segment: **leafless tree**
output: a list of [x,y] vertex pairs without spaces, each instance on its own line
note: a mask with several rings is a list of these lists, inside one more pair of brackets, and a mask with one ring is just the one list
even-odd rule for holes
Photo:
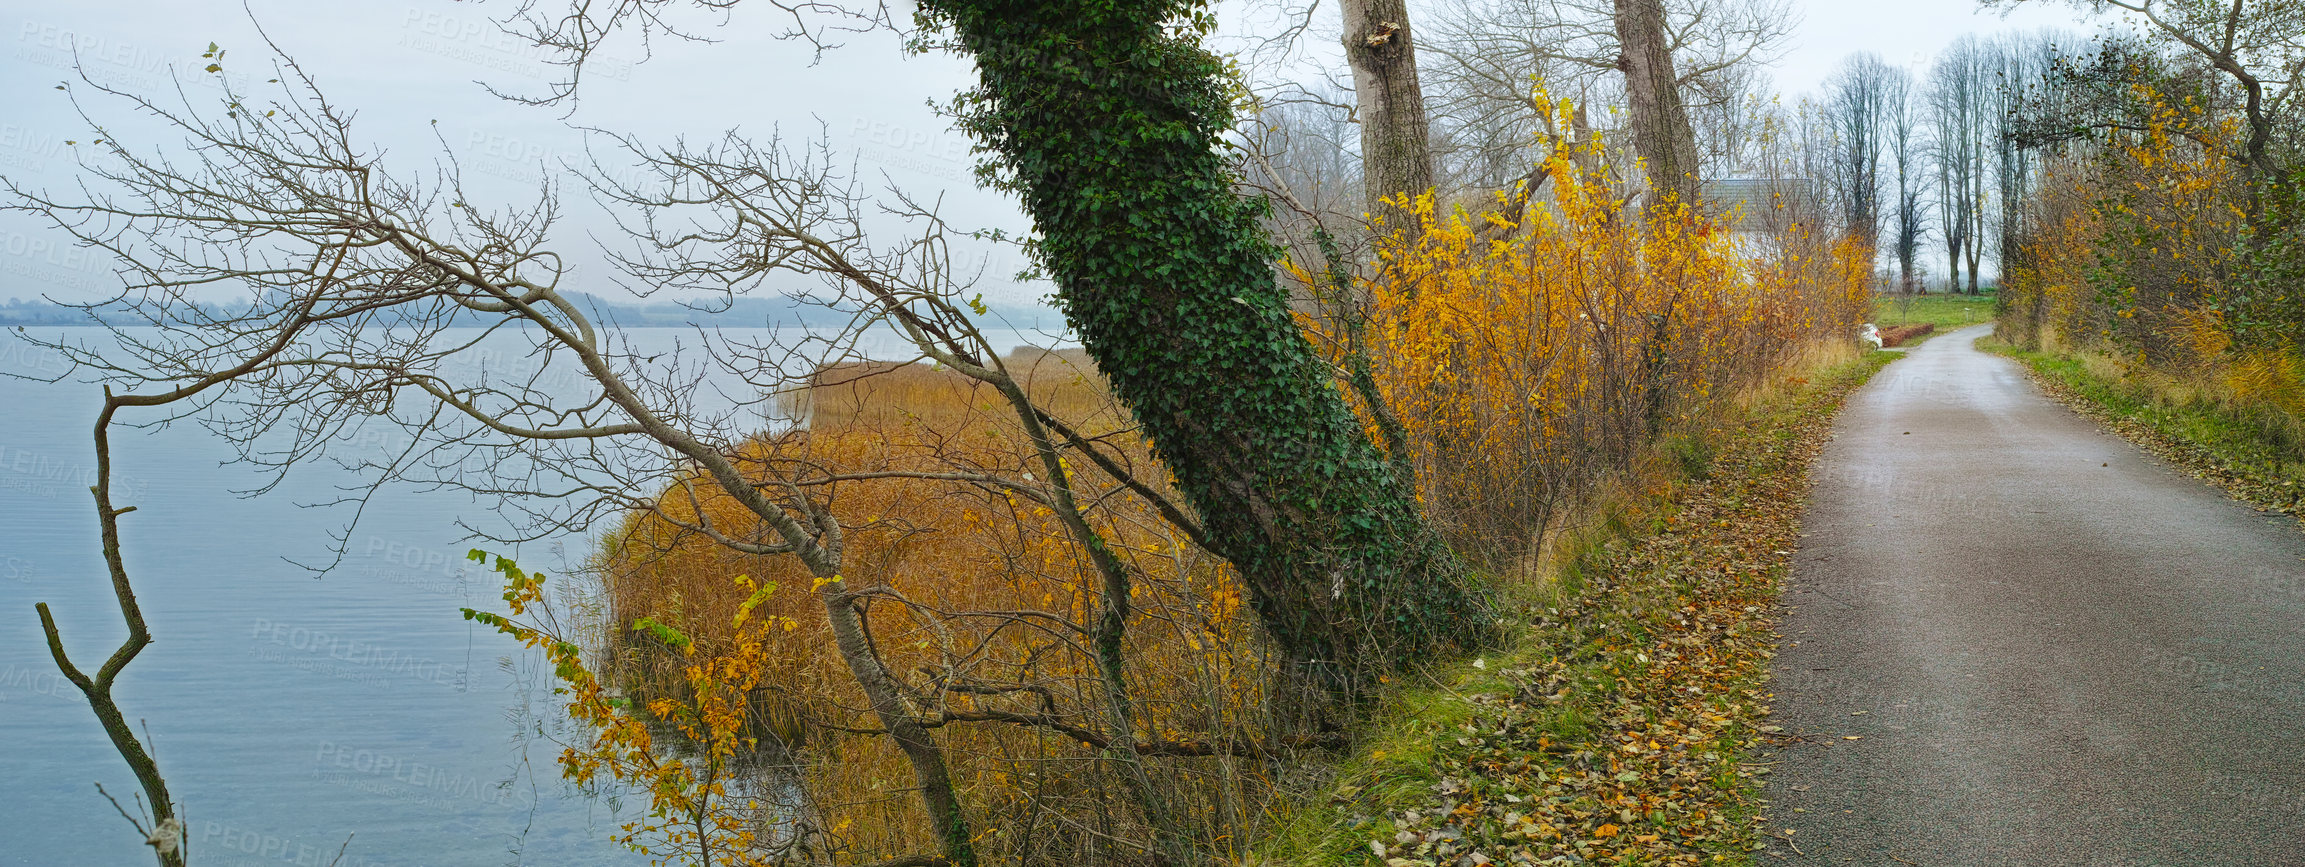
[[1761,169],[1757,160],[1770,123],[1775,95],[1765,69],[1757,64],[1742,64],[1725,69],[1714,75],[1686,81],[1683,92],[1699,153],[1700,177],[1721,178],[1749,175]]
[[84,695],[111,743],[137,778],[141,791],[135,799],[142,809],[133,816],[99,785],[98,789],[153,849],[159,867],[183,867],[187,862],[185,828],[154,755],[126,719],[112,690],[119,676],[152,642],[152,635],[138,603],[122,549],[119,519],[135,510],[136,506],[116,506],[113,498],[111,432],[121,408],[167,407],[178,402],[193,400],[236,373],[233,369],[178,381],[175,386],[142,393],[116,394],[108,387],[94,431],[95,483],[91,489],[100,530],[101,548],[115,602],[129,633],[92,675],[73,660],[47,602],[35,604],[46,644],[62,675]]
[[1239,172],[1247,193],[1274,203],[1266,222],[1275,240],[1282,246],[1286,260],[1316,272],[1337,266],[1351,273],[1367,260],[1365,232],[1360,230],[1363,208],[1362,162],[1355,157],[1355,145],[1359,132],[1342,106],[1316,101],[1281,101],[1242,121]]
[[1927,168],[1923,160],[1925,155],[1918,133],[1918,121],[1911,75],[1902,68],[1892,68],[1887,77],[1885,97],[1885,132],[1890,158],[1895,164],[1894,223],[1892,233],[1892,247],[1899,264],[1900,292],[1915,292],[1915,261],[1926,230],[1922,183]]
[[1968,268],[1968,291],[1973,295],[1978,289],[1978,265],[1983,237],[1990,155],[1988,141],[1993,133],[1992,105],[1998,80],[1989,48],[1974,37],[1963,37],[1938,56],[1931,71],[1927,93],[1930,157],[1936,168],[1936,207],[1948,257],[1950,287],[1959,292],[1963,262]]
[[1883,62],[1877,55],[1866,53],[1848,57],[1830,82],[1824,104],[1835,140],[1832,181],[1847,229],[1870,246],[1877,246],[1880,223],[1880,172],[1885,145],[1895,132],[1892,120],[1896,111],[1893,101],[1902,80],[1901,72]]
[[1758,219],[1768,237],[1781,241],[1794,238],[1821,244],[1838,234],[1834,222],[1838,207],[1823,180],[1829,177],[1834,139],[1825,114],[1813,99],[1804,98],[1788,104],[1773,101],[1760,105],[1755,113],[1753,141],[1743,159],[1747,170],[1758,175],[1757,184],[1770,207],[1748,209],[1745,219]]
[[[1422,48],[1438,61],[1428,64],[1436,123],[1450,136],[1447,145],[1458,162],[1482,168],[1468,173],[1467,182],[1501,189],[1542,156],[1534,149],[1542,114],[1532,102],[1540,85],[1551,97],[1572,99],[1596,109],[1628,100],[1620,60],[1624,57],[1614,0],[1464,0],[1441,9]],[[1749,108],[1758,68],[1779,56],[1797,19],[1788,4],[1777,0],[1673,0],[1662,4],[1663,49],[1671,58],[1672,82],[1685,111],[1701,126]],[[1721,150],[1718,144],[1705,144],[1698,158],[1710,165]]]
[[[384,484],[466,490],[510,523],[466,525],[475,537],[505,544],[563,535],[641,514],[746,556],[796,559],[811,574],[838,653],[879,727],[909,762],[942,851],[902,862],[973,864],[976,833],[934,729],[958,723],[1038,727],[1075,738],[1101,756],[1140,809],[1159,862],[1201,862],[1145,773],[1146,755],[1207,755],[1254,747],[1226,741],[1142,742],[1122,647],[1134,577],[1084,516],[1112,497],[1143,497],[1189,538],[1198,532],[1191,514],[1029,397],[964,303],[969,277],[953,265],[950,229],[934,208],[892,190],[875,204],[824,152],[729,136],[698,146],[600,134],[603,145],[638,170],[639,182],[617,182],[596,162],[586,189],[617,215],[630,245],[614,258],[629,287],[706,301],[768,291],[798,275],[824,284],[804,299],[849,314],[848,324],[786,340],[698,330],[688,353],[644,354],[566,295],[567,264],[550,246],[562,200],[551,185],[528,207],[488,207],[467,194],[455,159],[444,155],[429,178],[395,172],[293,61],[278,61],[276,91],[165,103],[84,81],[70,89],[84,119],[105,142],[110,159],[84,167],[81,187],[62,196],[0,178],[9,208],[34,214],[119,262],[126,288],[108,300],[116,347],[51,343],[108,390],[97,433],[97,503],[109,571],[132,636],[93,678],[79,673],[42,605],[51,648],[144,784],[162,865],[182,863],[169,841],[182,837],[164,782],[109,695],[112,679],[149,641],[119,552],[118,509],[109,498],[109,427],[120,409],[157,408],[167,419],[197,419],[237,446],[239,458],[281,478],[300,465],[329,459],[362,474],[371,485],[345,500],[356,509]],[[928,680],[892,669],[875,650],[866,603],[891,600],[922,617],[962,623],[987,614],[933,610],[906,598],[846,557],[848,526],[831,509],[838,490],[896,477],[935,480],[1027,498],[1055,512],[1100,575],[1099,606],[1084,623],[1051,613],[1006,612],[1085,654],[1103,679],[1088,721],[986,708],[958,658]],[[827,366],[862,357],[857,343],[872,329],[892,330],[926,359],[994,389],[1031,445],[1027,464],[879,470],[843,467],[761,433],[760,420]],[[158,119],[181,138],[175,147],[124,144],[82,94]],[[742,506],[746,521],[730,526],[658,493],[707,490]],[[520,344],[539,362],[526,377],[492,377],[470,357]],[[374,424],[399,429],[404,445],[384,455],[345,450],[346,434]],[[877,243],[865,227],[874,220],[904,227],[901,241]],[[249,303],[220,309],[205,298],[244,292]],[[1109,487],[1082,494],[1091,477]]]
[[2023,143],[2019,130],[2028,94],[2042,92],[2041,81],[2049,72],[2057,51],[2049,35],[2013,36],[1998,41],[1992,46],[1996,80],[1992,98],[1990,143],[1995,196],[1991,206],[1992,249],[1998,273],[2005,276],[2018,258],[2017,246],[2025,235],[2028,204],[2038,180],[2037,152]]

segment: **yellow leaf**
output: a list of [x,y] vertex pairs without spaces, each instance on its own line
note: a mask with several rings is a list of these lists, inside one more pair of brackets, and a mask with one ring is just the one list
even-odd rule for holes
[[1605,824],[1594,830],[1594,836],[1602,838],[1616,836],[1620,830],[1616,824]]

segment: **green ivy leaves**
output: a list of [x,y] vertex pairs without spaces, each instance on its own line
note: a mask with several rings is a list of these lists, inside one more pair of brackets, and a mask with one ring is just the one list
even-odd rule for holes
[[1199,45],[1211,19],[1204,4],[1190,0],[1108,0],[1086,3],[926,0],[921,22],[942,29],[977,63],[981,84],[953,104],[962,125],[991,157],[981,173],[1020,196],[1040,232],[1031,249],[1057,286],[1056,299],[1118,396],[1130,407],[1207,526],[1211,545],[1238,568],[1267,632],[1286,654],[1341,687],[1384,665],[1459,640],[1484,609],[1462,566],[1424,525],[1409,489],[1370,439],[1297,326],[1271,267],[1277,252],[1259,228],[1266,204],[1240,197],[1223,149],[1236,99],[1229,65]]

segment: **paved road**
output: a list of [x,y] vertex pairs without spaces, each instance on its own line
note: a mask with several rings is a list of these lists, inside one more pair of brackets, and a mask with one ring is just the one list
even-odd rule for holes
[[2259,513],[2176,471],[2040,395],[2016,364],[1971,347],[1989,325],[1937,337],[1886,368],[1849,402],[1821,459],[1780,626],[1786,645],[1774,664],[1777,724],[1799,739],[1772,754],[1770,830],[1791,829],[1791,845],[1772,839],[1763,865],[2305,865],[2305,536],[2291,518]]

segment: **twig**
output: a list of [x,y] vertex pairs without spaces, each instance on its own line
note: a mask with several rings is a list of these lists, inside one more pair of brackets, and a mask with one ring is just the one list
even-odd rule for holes
[[100,783],[96,783],[95,788],[115,809],[123,818],[128,820],[139,833],[149,836],[150,832],[138,818],[130,814],[118,803],[116,799],[107,792]]
[[1786,843],[1796,854],[1801,855],[1805,857],[1806,853],[1800,850],[1789,832],[1780,831],[1777,835],[1772,835]]

